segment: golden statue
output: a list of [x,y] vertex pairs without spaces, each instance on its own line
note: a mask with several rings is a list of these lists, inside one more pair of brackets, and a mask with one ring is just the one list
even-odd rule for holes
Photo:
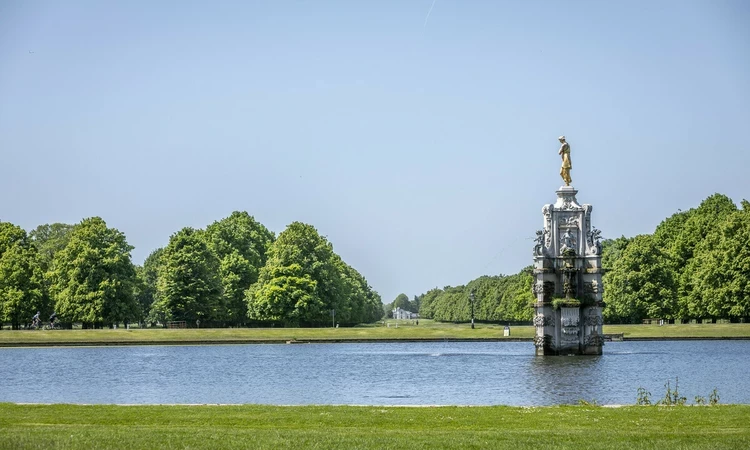
[[572,167],[570,156],[570,145],[566,141],[565,136],[561,136],[557,139],[561,142],[561,146],[558,154],[560,154],[562,159],[562,164],[560,174],[565,183],[566,186],[569,186],[572,181],[570,174]]

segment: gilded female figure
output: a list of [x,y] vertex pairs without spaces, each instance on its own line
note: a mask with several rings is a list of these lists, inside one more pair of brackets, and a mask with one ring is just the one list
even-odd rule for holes
[[570,147],[566,140],[565,136],[561,136],[557,139],[561,142],[561,146],[558,154],[560,154],[562,159],[562,164],[560,174],[567,187],[571,182],[570,171],[572,167],[570,156]]

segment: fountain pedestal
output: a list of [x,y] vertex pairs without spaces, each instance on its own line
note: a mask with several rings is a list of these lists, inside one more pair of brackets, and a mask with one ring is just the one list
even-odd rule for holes
[[544,224],[543,230],[537,231],[537,238],[534,250],[534,277],[533,292],[536,299],[534,304],[535,346],[537,355],[601,355],[603,342],[602,333],[602,284],[600,231],[591,226],[592,205],[579,204],[576,198],[577,191],[571,186],[565,186],[558,189],[556,203],[545,205],[542,209]]

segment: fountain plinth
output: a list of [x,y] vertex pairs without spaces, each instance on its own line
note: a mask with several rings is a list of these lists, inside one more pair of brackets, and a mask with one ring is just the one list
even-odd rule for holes
[[534,304],[535,346],[537,355],[600,355],[602,351],[602,304],[601,238],[600,231],[591,226],[592,205],[578,203],[576,196],[578,192],[571,186],[563,186],[558,190],[556,203],[544,205],[542,209],[544,227],[538,231],[534,251],[534,277],[533,292],[536,300]]

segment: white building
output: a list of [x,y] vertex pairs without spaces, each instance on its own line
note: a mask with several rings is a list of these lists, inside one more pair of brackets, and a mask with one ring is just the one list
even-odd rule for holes
[[398,307],[392,311],[393,317],[393,319],[397,319],[404,320],[417,319],[419,314],[404,310],[399,307]]

